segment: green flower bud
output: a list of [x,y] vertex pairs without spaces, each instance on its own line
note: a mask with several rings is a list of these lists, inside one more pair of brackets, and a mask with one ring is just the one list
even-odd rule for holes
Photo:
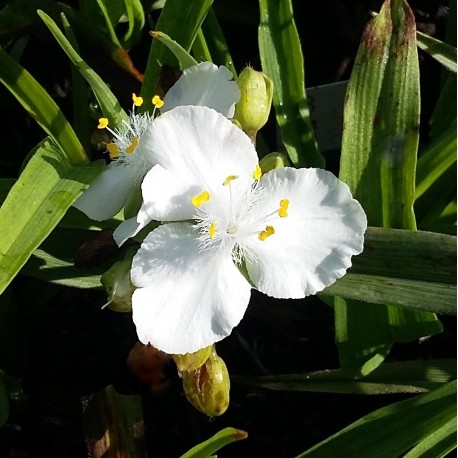
[[253,140],[256,134],[267,122],[271,107],[273,91],[273,83],[267,76],[260,72],[256,71],[247,66],[241,73],[236,81],[241,93],[240,101],[236,104],[234,117],[241,125],[244,131]]
[[186,371],[182,373],[182,377],[183,389],[187,399],[196,409],[210,416],[218,416],[223,414],[227,409],[229,405],[229,401],[230,381],[228,372],[224,361],[218,356],[213,348],[211,353],[206,362],[199,368],[192,371]]
[[135,289],[130,280],[130,272],[132,261],[132,257],[115,262],[110,269],[103,274],[101,278],[101,282],[107,292],[108,298],[107,307],[114,311],[121,312],[130,312],[132,309],[132,295]]
[[259,163],[262,173],[265,173],[271,170],[278,168],[290,166],[288,158],[285,154],[273,152],[268,154],[261,159]]
[[178,370],[181,372],[188,371],[192,371],[197,369],[201,367],[207,360],[211,353],[213,347],[212,345],[201,349],[196,352],[192,353],[187,353],[183,355],[172,355],[172,357],[177,366]]

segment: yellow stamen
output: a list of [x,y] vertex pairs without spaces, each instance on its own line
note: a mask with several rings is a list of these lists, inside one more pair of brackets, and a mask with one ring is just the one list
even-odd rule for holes
[[213,239],[216,233],[216,221],[213,220],[210,225],[208,230],[210,238],[211,239]]
[[263,231],[259,232],[258,236],[259,240],[264,241],[270,236],[274,234],[275,232],[275,230],[273,226],[266,226],[266,229]]
[[107,144],[107,149],[109,153],[110,158],[115,158],[119,156],[119,151],[117,145],[114,143],[111,143]]
[[133,153],[137,147],[139,142],[137,137],[133,137],[131,143],[126,149],[126,153],[129,154]]
[[99,129],[103,129],[107,127],[108,125],[108,119],[106,118],[99,118],[99,123],[97,127]]
[[161,96],[155,95],[152,99],[152,101],[153,105],[157,108],[162,108],[164,104],[164,101],[159,97]]
[[134,92],[132,95],[133,104],[138,107],[142,105],[143,103],[143,98],[141,96],[137,96]]
[[202,205],[204,203],[210,200],[210,195],[208,191],[203,191],[201,194],[197,195],[191,199],[192,204],[196,207],[198,207]]
[[289,205],[289,200],[287,199],[282,199],[280,202],[280,207],[278,211],[278,215],[283,218],[288,216],[287,212]]
[[257,165],[254,172],[253,173],[253,179],[257,181],[259,181],[261,177],[262,173],[261,169],[259,165]]
[[230,182],[240,177],[236,176],[237,175],[231,175],[229,176],[224,180],[223,185],[223,186],[227,186]]

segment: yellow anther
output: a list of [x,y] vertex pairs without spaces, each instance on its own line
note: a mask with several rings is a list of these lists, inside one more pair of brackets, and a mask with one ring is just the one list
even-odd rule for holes
[[161,96],[155,95],[152,99],[152,101],[153,105],[157,108],[162,108],[164,104],[164,101],[159,97]]
[[216,233],[216,221],[213,220],[210,225],[208,230],[210,238],[211,239],[213,239]]
[[141,96],[137,96],[134,92],[132,95],[133,104],[138,107],[142,105],[143,103],[143,98]]
[[263,241],[267,239],[267,238],[275,233],[275,230],[273,226],[266,226],[266,229],[263,231],[259,232],[258,236],[259,240]]
[[286,217],[288,216],[287,212],[289,205],[289,200],[287,199],[282,199],[280,202],[280,207],[278,211],[278,215],[281,217]]
[[228,176],[225,180],[224,179],[223,186],[227,186],[230,182],[238,178],[240,178],[236,175],[232,175]]
[[253,173],[253,178],[254,180],[259,181],[261,177],[262,173],[261,167],[258,165],[257,165],[254,172]]
[[133,153],[137,147],[139,142],[137,137],[133,137],[131,142],[129,146],[126,149],[126,153],[129,154]]
[[198,207],[202,205],[204,203],[210,200],[210,195],[208,191],[205,191],[198,195],[197,195],[191,199],[192,204],[196,207]]
[[119,156],[119,150],[116,144],[114,143],[111,143],[107,144],[107,149],[109,153],[110,158],[115,158]]
[[97,127],[99,129],[103,129],[107,127],[108,125],[108,119],[106,118],[99,118],[99,123]]

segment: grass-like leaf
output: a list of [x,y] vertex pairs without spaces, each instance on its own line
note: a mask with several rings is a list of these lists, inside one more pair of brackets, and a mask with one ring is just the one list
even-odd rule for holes
[[66,155],[55,146],[51,140],[45,139],[38,147],[21,175],[9,193],[0,210],[0,230],[2,234],[0,241],[0,295],[24,264],[57,224],[65,213],[68,208],[95,177],[99,174],[103,161],[86,166],[74,166]]
[[450,45],[428,35],[418,31],[417,34],[417,43],[419,48],[423,50],[429,54],[440,63],[449,70],[455,73],[457,72],[457,48]]
[[83,148],[71,126],[59,108],[48,93],[45,90],[21,65],[16,62],[2,49],[0,49],[0,81],[15,97],[18,101],[62,150],[67,156],[70,162],[75,165],[87,163],[88,158]]
[[182,456],[181,458],[207,458],[223,447],[233,442],[245,439],[249,436],[245,431],[229,427],[220,431],[206,441],[194,447]]
[[[344,124],[340,176],[348,185],[365,210],[371,226],[416,229],[413,207],[415,196],[415,181],[420,102],[419,95],[419,74],[414,15],[404,0],[386,0],[378,15],[368,23],[364,31],[347,92],[344,114]],[[337,297],[335,301],[335,313],[336,335],[342,366],[359,374],[367,374],[383,361],[393,342],[406,341],[441,331],[441,326],[434,314],[415,312],[391,306],[375,307],[365,303],[345,300]],[[382,286],[379,279],[373,278],[379,285],[373,284],[374,292],[372,302],[382,298],[379,294]],[[397,291],[401,292],[409,284],[401,282]],[[358,278],[352,287],[358,288]],[[386,288],[396,286],[387,282]],[[340,287],[336,283],[334,293]],[[425,285],[428,291],[432,285]],[[351,277],[343,281],[351,282]]]
[[[326,458],[334,456],[340,456],[345,450],[345,456],[356,458],[390,458],[403,456],[416,457],[440,457],[456,447],[456,382],[452,382],[444,386],[423,395],[382,408],[366,416],[300,455],[296,458]],[[403,455],[415,446],[431,450],[439,443],[444,444],[441,453],[433,454],[417,454],[412,451],[407,455]]]
[[175,41],[171,39],[168,35],[162,32],[158,32],[152,31],[150,35],[161,42],[174,54],[183,70],[198,63],[182,46]]
[[39,10],[38,14],[51,32],[59,44],[68,56],[72,62],[91,87],[104,115],[109,119],[111,125],[116,126],[120,125],[122,121],[127,119],[127,115],[122,108],[114,95],[105,83],[82,59],[49,15]]
[[[196,35],[207,13],[214,0],[188,0],[184,2],[180,0],[167,0],[162,11],[155,28],[158,31],[168,35],[184,49],[189,52]],[[162,43],[158,40],[153,40],[151,47],[146,70],[145,77],[141,92],[145,102],[142,108],[146,110],[151,109],[151,96],[158,91],[158,79],[162,65],[166,64],[177,67],[177,59],[169,49]]]
[[311,123],[309,108],[307,104],[304,79],[304,63],[299,38],[294,20],[291,0],[259,0],[261,19],[259,29],[259,47],[263,72],[273,81],[274,88],[273,101],[275,109],[277,122],[280,128],[282,141],[293,164],[297,167],[311,166],[318,167],[324,167],[324,159],[318,150]]
[[235,383],[279,391],[292,391],[372,395],[377,395],[401,393],[421,393],[429,391],[454,380],[456,375],[456,360],[437,360],[435,361],[409,361],[389,363],[384,363],[364,378],[356,379],[340,369],[318,371],[300,374],[288,374],[261,376],[256,377],[232,376],[231,380]]

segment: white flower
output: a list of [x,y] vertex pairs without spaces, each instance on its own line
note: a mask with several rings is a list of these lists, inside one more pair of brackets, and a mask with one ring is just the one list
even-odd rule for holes
[[[154,122],[155,110],[152,114],[146,113],[136,113],[135,108],[143,103],[142,98],[133,94],[133,107],[128,121],[124,121],[119,128],[112,130],[107,127],[108,123],[107,118],[101,118],[99,128],[108,128],[113,136],[113,141],[106,146],[112,161],[73,205],[92,219],[99,221],[109,219],[118,213],[125,205],[131,195],[140,184],[144,176],[155,163],[146,144],[141,140],[145,129]],[[178,106],[187,105],[204,105],[214,109],[227,117],[233,117],[234,108],[240,97],[240,93],[236,83],[232,80],[232,73],[224,66],[218,67],[210,62],[203,62],[185,70],[180,78],[168,92],[163,101],[157,96],[153,97],[153,104],[164,113]],[[129,220],[126,225],[133,224]]]
[[[352,198],[349,187],[325,170],[282,168],[273,170],[261,176],[255,149],[246,135],[220,114],[205,107],[180,107],[160,116],[144,135],[157,165],[148,172],[142,184],[143,201],[141,218],[162,221],[183,221],[165,223],[147,235],[133,260],[131,279],[137,288],[133,295],[133,316],[139,339],[168,353],[181,354],[195,351],[227,337],[243,316],[249,301],[251,287],[276,298],[301,298],[320,291],[344,275],[351,262],[351,256],[361,253],[367,221],[360,204]],[[245,267],[249,280],[239,271]]]

